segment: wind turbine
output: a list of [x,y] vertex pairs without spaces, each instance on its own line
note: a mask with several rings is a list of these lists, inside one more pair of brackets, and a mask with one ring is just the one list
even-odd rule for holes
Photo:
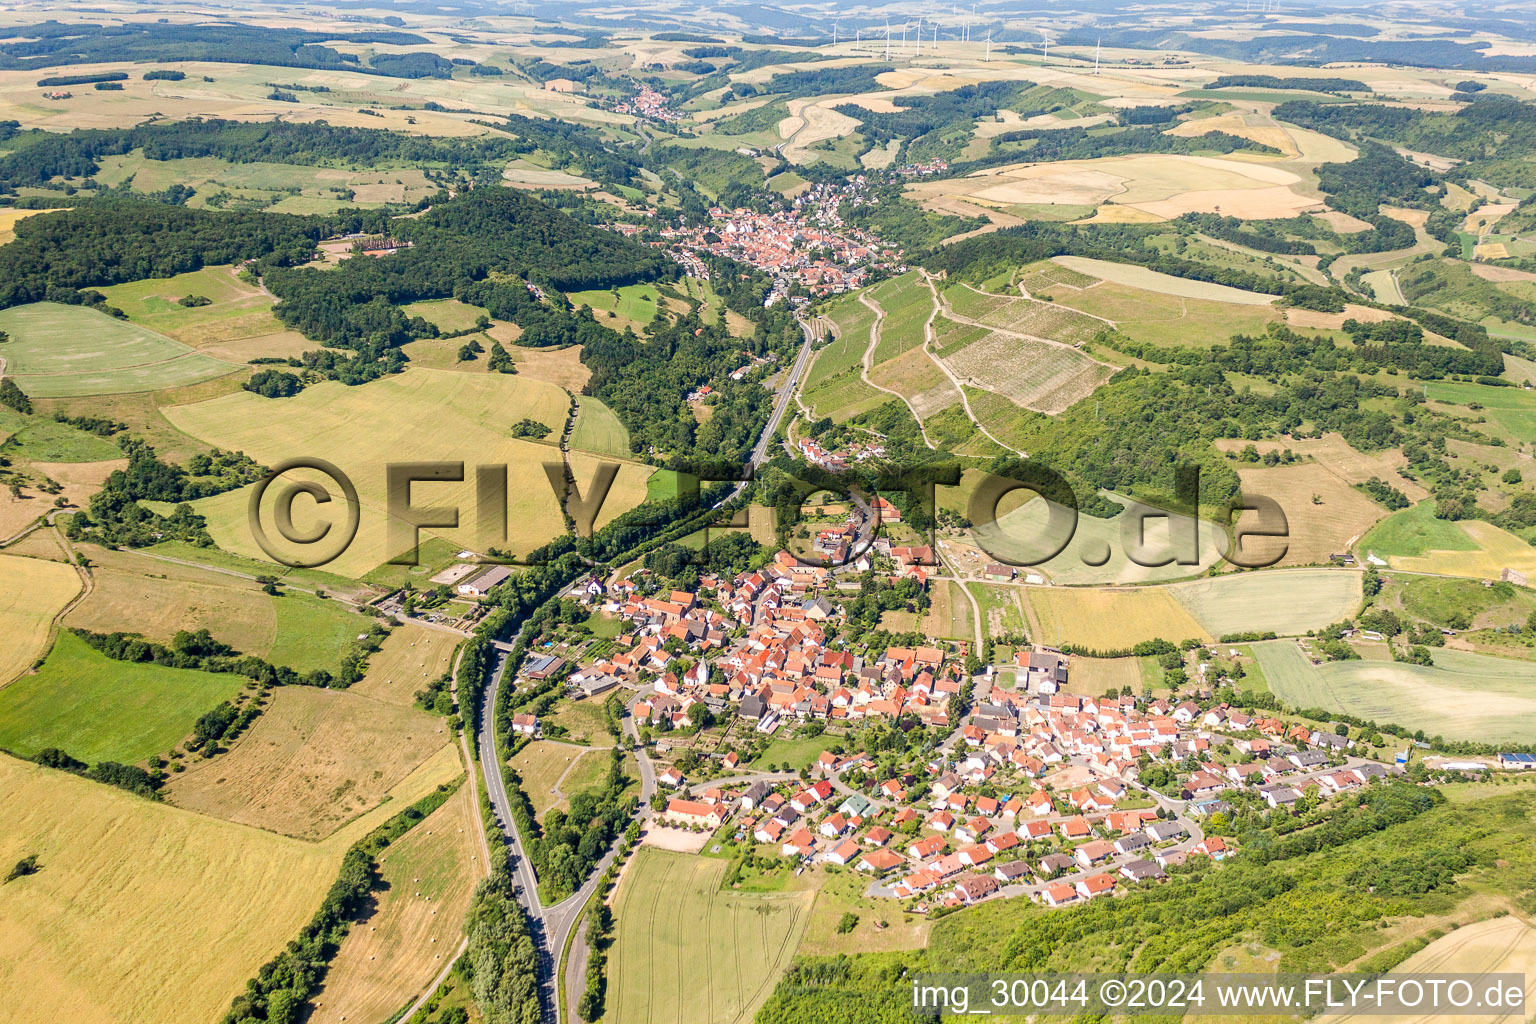
[[1042,67],[1046,66],[1048,62],[1049,39],[1047,31],[1042,28],[1043,46]]
[[840,21],[835,21],[834,26],[834,32],[833,47],[835,48],[837,44],[838,28],[840,24]]
[[887,16],[885,27],[885,54],[884,58],[887,63],[890,59],[890,28]]
[[990,53],[991,45],[992,31],[989,27],[989,30],[986,41],[986,61],[990,62]]
[[914,54],[920,56],[921,50],[921,44],[923,28],[923,19],[920,17],[916,33]]
[[1101,36],[1096,41],[1095,57],[1093,73],[1095,75],[1099,74],[1101,41]]

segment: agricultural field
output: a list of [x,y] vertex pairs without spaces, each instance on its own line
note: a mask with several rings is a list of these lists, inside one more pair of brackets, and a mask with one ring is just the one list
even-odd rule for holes
[[1359,571],[1322,569],[1249,572],[1172,585],[1165,588],[1212,637],[1235,633],[1271,631],[1283,636],[1301,634],[1354,616],[1363,599]]
[[445,803],[384,851],[379,860],[382,883],[375,912],[351,930],[336,952],[314,1003],[313,1020],[385,1020],[425,989],[454,955],[473,887],[486,870],[472,785],[464,785]]
[[616,414],[598,399],[586,396],[577,397],[578,404],[575,421],[570,439],[570,447],[575,450],[626,458],[630,456],[630,440],[628,432]]
[[1046,413],[1060,412],[1090,394],[1115,372],[1115,368],[1096,361],[1069,347],[995,332],[969,345],[944,360],[949,369],[965,382],[1002,395],[1023,407]]
[[310,841],[322,840],[348,821],[380,805],[392,788],[436,753],[453,747],[445,718],[343,691],[294,686],[275,688],[261,717],[226,753],[203,763],[192,761],[187,771],[174,776],[163,792],[169,802],[200,813]]
[[[81,590],[81,581],[75,569],[62,563],[0,553],[0,575],[7,581],[0,593],[0,634],[7,638],[0,648],[0,687],[9,682],[25,671],[47,650],[54,619]],[[0,689],[0,703],[6,692]]]
[[[0,984],[8,994],[3,1020],[20,1024],[63,1012],[82,1024],[151,1020],[175,1024],[203,1024],[220,1016],[254,970],[284,947],[310,918],[335,879],[346,848],[389,817],[462,772],[456,754],[448,748],[395,786],[386,805],[355,820],[320,843],[309,843],[191,812],[0,755],[0,861],[9,864],[27,854],[39,855],[40,872],[0,888],[0,939],[9,953],[0,962]],[[180,942],[145,941],[146,936],[180,935]],[[81,958],[84,948],[101,948],[104,958]]]
[[110,550],[92,545],[82,551],[92,563],[93,589],[65,619],[66,626],[98,632],[132,631],[164,644],[179,630],[208,629],[215,638],[244,653],[266,657],[277,635],[273,600],[253,582],[206,569],[153,559],[131,550]]
[[1108,658],[1071,657],[1069,673],[1071,692],[1094,696],[1099,696],[1122,691],[1126,687],[1139,696],[1143,689],[1142,659],[1134,657]]
[[[287,328],[270,313],[275,299],[256,285],[241,280],[233,266],[214,266],[166,278],[153,278],[101,288],[108,304],[124,311],[132,322],[196,348],[223,341],[284,333]],[[211,300],[206,305],[184,306],[178,301],[187,297],[199,297]]]
[[0,749],[28,758],[51,746],[63,749],[75,758],[89,762],[112,761],[129,764],[170,749],[190,734],[197,718],[240,691],[247,681],[242,676],[115,661],[93,650],[71,632],[62,630],[42,667],[34,674],[21,677],[0,690]]
[[1158,222],[1190,212],[1215,212],[1247,219],[1286,218],[1319,206],[1318,200],[1300,193],[1301,177],[1275,165],[1221,157],[1168,154],[1136,154],[1092,159],[1003,165],[972,176],[916,183],[907,192],[913,199],[956,197],[999,206],[1044,204],[1100,207],[1101,219],[1123,222]]
[[[326,569],[356,579],[397,554],[386,541],[384,465],[405,459],[458,461],[508,465],[509,523],[518,524],[507,545],[516,553],[524,553],[563,530],[563,524],[542,464],[553,456],[549,446],[510,438],[509,426],[526,415],[562,431],[570,402],[564,392],[549,384],[496,374],[477,375],[417,369],[355,387],[327,382],[312,386],[290,399],[268,399],[246,392],[165,411],[178,428],[221,447],[241,450],[270,465],[301,451],[331,461],[355,481],[362,505],[358,537]],[[256,559],[263,557],[247,525],[248,490],[241,489],[195,503],[209,519],[209,530],[221,548]],[[466,471],[466,481],[417,487],[433,505],[456,505],[462,510],[459,530],[422,530],[452,544],[476,548],[474,473]],[[597,521],[600,526],[641,500],[647,468],[627,465],[621,471]],[[577,454],[571,459],[579,483],[590,482],[598,459]]]
[[[1526,981],[1524,1006],[1529,1007],[1536,996],[1536,928],[1515,915],[1504,915],[1463,926],[1435,940],[1393,970],[1392,974],[1454,973],[1477,974],[1505,973],[1523,975]],[[1519,1013],[1500,1016],[1488,1015],[1480,1019],[1495,1024],[1517,1024]],[[1359,1024],[1363,1015],[1340,1014],[1339,1023]]]
[[[1199,521],[1195,564],[1179,565],[1173,545],[1175,519],[1180,535],[1196,526],[1185,517],[1164,515],[1159,510],[1142,521],[1145,539],[1139,561],[1149,563],[1170,559],[1164,565],[1140,564],[1129,556],[1137,551],[1137,515],[1151,507],[1121,500],[1129,509],[1108,520],[1079,514],[1073,534],[1059,553],[1041,562],[1042,555],[1062,545],[1066,530],[1052,522],[1051,505],[1037,498],[999,516],[996,523],[970,531],[984,550],[1012,560],[1058,584],[1072,585],[1158,582],[1195,576],[1216,565],[1225,565],[1221,557],[1229,540],[1223,529],[1207,521]],[[1058,508],[1057,515],[1068,515],[1068,510]]]
[[[1245,559],[1276,565],[1308,565],[1326,563],[1331,554],[1348,552],[1370,527],[1389,512],[1321,463],[1306,463],[1297,465],[1269,467],[1239,466],[1238,471],[1244,494],[1267,497],[1278,503],[1286,518],[1287,537],[1251,537],[1243,543]],[[1259,515],[1247,512],[1237,518],[1237,530],[1257,524]]]
[[1069,269],[1116,284],[1172,296],[1241,305],[1272,305],[1276,296],[1243,290],[1223,285],[1172,276],[1135,265],[1077,256],[1059,256],[1054,261]]
[[616,901],[617,939],[611,950],[606,1020],[616,1024],[743,1024],[751,1020],[801,940],[815,895],[808,891],[773,893],[739,893],[719,888],[727,862],[641,847],[626,872]]
[[1031,623],[1030,638],[1052,645],[1067,643],[1101,651],[1123,650],[1145,640],[1162,639],[1177,643],[1190,638],[1208,641],[1213,637],[1165,587],[1107,588],[1032,587],[1022,588]]
[[417,690],[424,688],[430,681],[451,670],[454,655],[460,641],[451,633],[410,625],[403,625],[395,628],[371,656],[364,678],[349,688],[349,693],[401,706],[413,706]]
[[1343,661],[1314,665],[1293,640],[1258,643],[1252,646],[1273,694],[1293,707],[1318,707],[1343,712],[1383,724],[1393,723],[1450,740],[1464,740],[1488,743],[1524,741],[1536,716],[1536,665],[1448,649],[1433,649],[1434,667],[1377,661]]
[[11,335],[12,340],[6,347],[6,371],[27,394],[36,397],[61,397],[148,391],[188,385],[233,373],[241,367],[194,351],[182,343],[142,327],[118,320],[89,307],[35,302],[0,311],[0,328]]

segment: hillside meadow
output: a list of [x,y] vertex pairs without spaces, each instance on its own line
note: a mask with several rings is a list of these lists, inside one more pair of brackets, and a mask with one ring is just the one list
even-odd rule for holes
[[130,550],[91,549],[93,589],[66,617],[68,626],[100,632],[134,632],[165,644],[180,630],[208,629],[214,637],[244,653],[304,672],[321,668],[334,671],[358,635],[368,631],[371,623],[342,603],[290,589],[278,596],[266,595],[256,582],[209,569],[151,558]]
[[351,930],[336,952],[319,993],[314,997],[312,1021],[384,1020],[425,989],[454,955],[473,887],[487,869],[479,832],[473,786],[466,785],[379,856],[382,884],[374,914]]

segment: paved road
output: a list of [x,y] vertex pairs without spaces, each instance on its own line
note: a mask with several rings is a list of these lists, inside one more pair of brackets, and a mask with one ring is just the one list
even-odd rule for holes
[[[773,437],[780,424],[808,363],[816,336],[810,323],[802,320],[800,325],[804,335],[804,341],[784,381],[780,386],[774,408],[752,453],[750,464],[754,469],[764,462]],[[747,480],[738,484],[727,499],[722,500],[721,505],[740,496],[750,484]]]
[[[557,976],[560,957],[573,932],[580,927],[585,906],[598,887],[601,877],[616,857],[616,847],[610,849],[597,864],[580,890],[555,905],[543,906],[538,899],[537,878],[517,830],[495,748],[494,717],[497,696],[504,681],[509,651],[513,643],[495,643],[496,659],[490,684],[483,693],[478,743],[486,790],[501,829],[513,876],[519,888],[518,899],[527,914],[538,955],[541,997],[544,1020],[558,1020]],[[582,971],[568,970],[565,982],[568,1011],[574,1011],[575,998],[579,996],[585,961],[584,935],[578,932],[583,954],[578,958],[573,945],[572,961],[578,961]],[[642,785],[642,818],[648,814],[648,804],[655,787],[653,767],[643,749],[637,753]],[[626,719],[626,728],[635,736],[633,719]],[[577,984],[574,994],[571,990],[572,974]]]

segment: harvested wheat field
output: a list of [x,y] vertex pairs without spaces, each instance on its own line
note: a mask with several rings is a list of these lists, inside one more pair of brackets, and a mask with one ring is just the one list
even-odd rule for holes
[[208,629],[216,639],[244,653],[265,657],[275,643],[277,623],[272,598],[262,592],[257,584],[208,569],[152,559],[130,551],[88,548],[94,580],[93,590],[66,618],[67,626],[99,632],[133,631],[159,642],[168,642],[178,630]]
[[212,816],[310,840],[322,839],[347,821],[377,806],[391,788],[436,752],[453,750],[444,718],[347,692],[295,686],[276,688],[266,711],[228,753],[176,776],[163,792],[171,803]]
[[1344,313],[1331,313],[1294,307],[1289,307],[1283,312],[1286,324],[1299,329],[1318,329],[1341,330],[1345,321],[1352,319],[1366,323],[1400,319],[1387,311],[1364,306],[1354,303],[1346,303]]
[[394,787],[387,804],[349,824],[320,843],[310,843],[194,813],[0,755],[0,863],[10,864],[29,853],[39,855],[39,873],[0,887],[0,992],[0,1023],[21,1024],[58,1019],[84,1024],[154,1021],[158,1024],[203,1024],[218,1019],[258,966],[280,951],[310,918],[335,880],[346,849],[387,818],[462,772],[456,754],[445,746],[446,758],[433,758]]
[[0,635],[6,639],[0,646],[0,685],[7,683],[28,669],[47,650],[54,618],[81,590],[81,580],[74,567],[58,562],[0,554],[0,576],[4,577],[6,584],[0,591]]
[[[1509,915],[1466,925],[1438,939],[1394,969],[1390,974],[1469,974],[1502,973],[1523,974],[1526,980],[1524,1008],[1513,1012],[1459,1016],[1458,1020],[1473,1024],[1519,1024],[1529,1018],[1529,1008],[1536,999],[1536,929],[1517,916]],[[1443,1015],[1432,1014],[1376,1015],[1342,1014],[1326,1018],[1341,1024],[1425,1024]]]
[[1096,658],[1073,656],[1070,660],[1070,675],[1073,692],[1096,696],[1119,692],[1126,687],[1139,694],[1142,689],[1142,676],[1140,659],[1135,657],[1107,658]]
[[1248,305],[1272,305],[1277,297],[1222,285],[1176,277],[1138,266],[1085,257],[1061,256],[1053,258],[1055,262],[1081,273],[1116,283],[1170,295]]
[[1026,408],[1048,413],[1060,412],[1090,394],[1115,372],[1115,368],[1096,361],[1070,347],[994,332],[985,338],[968,345],[944,360],[949,369],[964,382],[995,392]]
[[[1288,537],[1251,537],[1243,542],[1244,560],[1270,565],[1300,565],[1326,563],[1330,554],[1346,552],[1373,524],[1386,516],[1389,510],[1350,485],[1348,481],[1324,465],[1316,463],[1269,467],[1238,467],[1244,494],[1268,497],[1279,504],[1287,520]],[[1255,527],[1259,517],[1253,513],[1242,513],[1237,522],[1238,529]]]
[[1230,158],[1163,154],[1138,154],[1098,159],[1005,165],[972,176],[914,185],[913,195],[950,194],[1007,204],[1123,205],[1157,218],[1172,218],[1187,212],[1213,212],[1253,219],[1289,217],[1322,204],[1294,190],[1302,180],[1298,174],[1274,165]]
[[443,673],[450,671],[460,638],[452,633],[407,624],[395,628],[377,651],[370,657],[367,671],[363,679],[349,688],[347,692],[401,706],[413,706],[415,693]]
[[1511,568],[1528,576],[1536,576],[1536,550],[1518,537],[1486,521],[1467,520],[1450,524],[1469,537],[1473,546],[1472,550],[1429,549],[1421,556],[1389,556],[1390,566],[1408,571],[1418,571],[1457,576],[1497,579],[1504,568]]
[[[356,578],[379,566],[407,545],[391,545],[387,533],[385,466],[391,462],[441,460],[507,465],[511,550],[524,553],[564,530],[559,509],[542,464],[557,456],[549,445],[510,438],[510,425],[527,416],[559,432],[567,421],[570,399],[559,387],[520,376],[457,373],[419,368],[354,387],[329,382],[313,385],[292,398],[267,399],[245,391],[164,411],[180,430],[223,448],[241,450],[270,466],[299,452],[329,460],[353,479],[361,506],[358,535],[340,556],[326,566],[327,571]],[[254,558],[265,558],[251,531],[248,510],[250,487],[195,502],[220,548]],[[474,472],[468,469],[464,481],[415,485],[416,501],[462,509],[459,529],[422,531],[423,536],[439,536],[460,547],[479,547]],[[599,526],[643,500],[647,467],[624,465],[597,520]],[[576,455],[572,460],[580,485],[587,487],[595,471],[595,458]],[[310,498],[295,507],[304,529],[320,514]],[[334,480],[304,471],[289,476],[314,480],[329,492],[338,490]]]
[[1032,627],[1029,634],[1044,643],[1056,645],[1066,643],[1102,651],[1124,650],[1144,640],[1163,639],[1176,643],[1191,638],[1209,642],[1214,637],[1163,587],[1109,588],[1030,587],[1022,588]]
[[323,987],[313,1000],[312,1024],[346,1021],[383,1021],[426,989],[455,954],[474,885],[488,870],[479,838],[473,787],[465,784],[451,798],[380,855],[380,872],[384,885],[376,895],[374,912],[355,926],[341,944],[327,972]]
[[1178,122],[1164,134],[1181,137],[1199,137],[1216,131],[1250,140],[1279,150],[1284,158],[1293,158],[1300,155],[1300,151],[1286,130],[1268,118],[1262,115],[1232,112],[1207,118]]

